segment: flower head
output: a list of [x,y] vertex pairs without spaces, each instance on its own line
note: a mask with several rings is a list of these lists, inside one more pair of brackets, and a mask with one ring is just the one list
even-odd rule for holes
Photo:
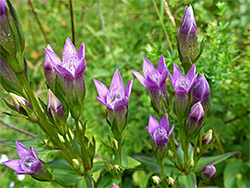
[[190,112],[186,121],[186,132],[188,136],[195,134],[201,127],[203,122],[204,116],[204,111],[202,106],[200,102],[198,102],[192,106]]
[[206,112],[207,108],[208,110],[209,104],[210,98],[209,100],[210,94],[210,90],[209,85],[204,75],[202,73],[198,78],[195,84],[193,91],[193,103],[200,101],[203,106]]
[[203,174],[206,178],[210,178],[214,176],[216,173],[216,168],[212,165],[208,165],[204,167],[206,168],[203,169]]
[[85,87],[84,78],[83,74],[86,67],[85,54],[85,48],[83,42],[80,47],[78,53],[75,47],[72,43],[68,37],[64,47],[62,62],[60,59],[53,51],[49,45],[45,49],[46,53],[44,63],[44,70],[48,85],[52,91],[54,91],[56,82],[56,75],[58,75],[59,80],[61,88],[70,107],[73,118],[79,118],[80,114],[82,102],[85,95]]
[[139,72],[132,70],[132,72],[141,84],[147,88],[149,90],[154,109],[159,112],[160,110],[161,112],[160,102],[161,98],[166,104],[167,102],[167,96],[165,83],[168,75],[168,70],[165,64],[165,61],[163,56],[161,56],[160,60],[159,60],[157,69],[155,69],[154,65],[148,60],[145,57],[143,60],[143,77]]
[[40,171],[42,167],[42,164],[37,155],[37,153],[33,147],[31,145],[30,150],[28,149],[23,145],[20,142],[16,141],[17,152],[18,154],[21,159],[14,159],[1,163],[12,169],[16,171],[15,173],[18,174],[31,174],[36,173]]
[[58,99],[49,88],[48,92],[47,103],[47,110],[51,117],[52,117],[53,119],[52,110],[54,115],[55,113],[55,115],[58,119],[62,119],[63,117],[63,107],[61,103]]
[[195,63],[188,72],[186,76],[187,77],[184,77],[182,72],[176,64],[174,64],[173,73],[173,75],[169,74],[170,81],[175,91],[175,101],[176,113],[177,111],[178,115],[183,116],[187,110],[187,108],[190,102],[191,98],[191,91],[195,83],[197,78],[197,74],[195,74],[195,70],[196,68]]
[[32,107],[30,103],[24,98],[17,95],[13,93],[10,93],[10,95],[13,100],[14,106],[16,111],[19,113],[27,116],[30,115],[31,111],[32,111]]
[[167,115],[164,115],[159,124],[157,120],[153,115],[152,117],[151,113],[149,119],[149,124],[147,128],[147,130],[150,134],[155,144],[159,146],[165,146],[167,144],[169,137],[171,134],[174,128],[174,124],[169,131],[169,124],[168,120]]
[[130,80],[126,87],[125,92],[124,91],[124,84],[121,76],[118,69],[117,69],[112,79],[111,84],[109,89],[101,82],[97,80],[94,79],[94,81],[99,97],[96,98],[99,102],[103,104],[108,108],[113,111],[115,111],[123,107],[126,107],[129,101],[130,94],[131,94],[133,79]]
[[[186,5],[184,15],[182,21],[181,27],[178,33],[178,42],[179,56],[181,61],[189,64],[190,60],[192,64],[195,60],[197,49],[197,28],[194,16],[193,10],[191,4],[188,8]],[[190,65],[189,68],[191,67]]]

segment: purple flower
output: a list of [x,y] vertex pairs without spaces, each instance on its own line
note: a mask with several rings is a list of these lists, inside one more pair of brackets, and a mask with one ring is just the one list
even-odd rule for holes
[[99,102],[106,106],[109,118],[109,121],[112,125],[114,120],[116,120],[119,125],[119,132],[123,130],[125,126],[126,122],[127,114],[127,107],[132,88],[133,80],[133,79],[130,80],[126,87],[125,92],[124,91],[124,84],[121,76],[118,69],[117,69],[112,79],[111,84],[109,89],[101,82],[97,80],[94,79],[94,81],[99,97],[96,98]]
[[49,88],[48,92],[47,103],[47,110],[49,114],[51,117],[52,119],[53,117],[52,113],[59,119],[63,119],[63,107],[61,103],[58,99],[52,92]]
[[193,103],[195,103],[199,101],[200,101],[203,106],[206,112],[206,110],[207,110],[209,106],[209,102],[210,100],[209,98],[210,94],[210,90],[209,85],[204,75],[202,73],[198,78],[195,84],[193,91]]
[[57,56],[49,46],[45,49],[46,51],[44,65],[44,70],[47,80],[48,85],[53,91],[55,86],[55,81],[56,75],[58,75],[60,84],[67,101],[71,108],[71,113],[74,118],[79,118],[80,114],[82,102],[85,94],[85,87],[84,78],[83,74],[86,67],[85,54],[85,50],[84,43],[82,43],[79,49],[78,54],[75,47],[72,43],[68,37],[64,47],[63,54],[63,61]]
[[24,98],[17,95],[13,93],[10,93],[10,95],[13,100],[14,105],[15,109],[17,112],[26,116],[29,116],[32,111],[32,107],[30,103]]
[[[161,56],[160,60],[159,60],[157,69],[155,69],[153,64],[148,60],[145,57],[143,60],[143,72],[144,78],[139,72],[132,70],[132,72],[136,77],[140,83],[144,86],[149,89],[150,94],[154,109],[158,112],[162,110],[160,105],[161,97],[165,104],[167,104],[167,96],[165,83],[168,75],[168,70],[165,64],[165,61],[163,56]],[[160,113],[164,114],[164,111]]]
[[198,130],[200,130],[201,127],[203,122],[204,116],[204,111],[202,106],[200,102],[198,102],[192,106],[190,112],[186,121],[186,128],[185,126],[187,136],[190,136],[191,139],[191,135],[196,134]]
[[130,94],[131,94],[133,79],[130,80],[126,87],[126,88],[124,93],[124,86],[123,81],[118,69],[117,69],[113,77],[111,82],[110,89],[107,89],[107,88],[103,83],[99,81],[94,79],[94,81],[99,97],[96,98],[99,102],[103,104],[108,108],[113,111],[115,111],[119,109],[119,108],[126,107],[129,101]]
[[175,91],[175,106],[177,114],[181,117],[183,117],[187,110],[188,105],[189,107],[191,96],[191,91],[195,83],[197,78],[197,74],[195,74],[195,70],[196,68],[195,64],[193,65],[186,75],[186,77],[184,77],[182,72],[176,64],[174,64],[173,73],[173,77],[170,73],[169,76],[170,80]]
[[154,142],[157,146],[165,146],[167,144],[169,137],[171,134],[174,128],[174,124],[169,131],[169,124],[168,120],[167,115],[164,115],[159,124],[157,120],[155,117],[150,114],[149,120],[149,124],[147,128],[147,130],[150,134]]
[[206,168],[203,169],[203,174],[206,178],[210,178],[214,176],[216,173],[216,168],[212,165],[208,165],[204,167]]
[[193,62],[194,64],[197,50],[197,28],[194,16],[193,10],[191,4],[188,8],[186,5],[185,10],[185,12],[183,17],[181,27],[178,33],[178,45],[179,55],[181,62],[185,63],[189,63],[189,66],[187,70],[191,67],[190,61],[190,59],[192,64]]
[[16,142],[17,152],[19,156],[22,159],[14,159],[1,163],[12,169],[16,171],[15,173],[18,174],[31,174],[39,172],[42,168],[42,164],[37,155],[37,153],[33,147],[31,146],[29,151],[24,145],[23,145],[17,141]]

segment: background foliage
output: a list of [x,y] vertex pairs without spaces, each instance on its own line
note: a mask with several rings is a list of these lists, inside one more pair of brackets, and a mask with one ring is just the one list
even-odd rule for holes
[[[212,1],[208,0],[192,1],[183,1],[173,0],[168,3],[176,24],[176,28],[171,21],[165,10],[163,1],[155,0],[167,32],[172,43],[173,51],[169,48],[159,17],[151,0],[78,1],[73,0],[77,48],[84,41],[86,48],[86,59],[88,64],[85,73],[85,78],[87,89],[84,108],[85,117],[88,121],[88,134],[95,136],[97,143],[97,160],[111,155],[101,143],[100,141],[106,142],[111,131],[105,120],[105,111],[103,106],[95,99],[97,95],[92,78],[96,78],[109,85],[114,72],[118,67],[126,84],[133,76],[131,70],[141,71],[143,57],[148,58],[155,66],[158,62],[160,55],[164,55],[168,68],[171,73],[173,62],[180,64],[176,46],[177,27],[179,28],[186,4],[192,4],[198,28],[198,42],[205,36],[205,44],[203,54],[196,64],[199,73],[204,73],[208,80],[211,88],[211,108],[206,121],[205,131],[211,128],[214,130],[214,140],[210,155],[221,154],[232,151],[239,151],[241,152],[225,162],[216,165],[217,171],[216,176],[206,182],[201,182],[203,186],[215,185],[221,187],[246,187],[250,186],[249,173],[249,146],[250,138],[249,129],[250,107],[249,88],[250,78],[249,74],[250,56],[250,0]],[[43,72],[44,48],[47,44],[43,36],[27,1],[23,0],[12,1],[20,18],[26,39],[25,55],[29,66],[29,79],[35,94],[46,101],[46,86]],[[125,149],[128,155],[152,155],[151,139],[146,130],[149,112],[154,115],[147,89],[140,85],[135,78],[129,106],[129,117],[126,132]],[[66,38],[71,36],[70,14],[68,0],[33,0],[32,2],[44,29],[49,42],[56,53],[61,55]],[[0,165],[0,180],[3,187],[8,187],[11,181],[15,181],[15,187],[58,187],[58,185],[37,182],[28,176],[22,181],[18,181],[13,171]],[[0,103],[1,118],[11,124],[35,134],[41,134],[40,129],[23,119],[11,118],[2,112],[9,112],[2,99]],[[143,187],[147,178],[149,179],[152,174],[148,175],[148,171],[137,170],[126,173],[124,187],[136,186]],[[26,135],[7,128],[0,124],[0,141],[29,139]],[[12,148],[0,145],[1,154],[6,154],[10,158],[17,157],[16,151]],[[39,155],[47,161],[60,157],[56,151],[47,155]],[[104,18],[105,32],[102,27],[98,10],[98,1]],[[9,100],[7,93],[0,87],[0,97]],[[174,92],[169,80],[167,79],[167,92]],[[129,158],[127,163],[134,168],[138,163]]]

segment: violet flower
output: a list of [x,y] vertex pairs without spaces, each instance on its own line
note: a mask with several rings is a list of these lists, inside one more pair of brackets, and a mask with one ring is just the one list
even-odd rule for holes
[[188,72],[186,76],[187,77],[184,77],[182,72],[176,64],[174,64],[173,73],[173,77],[170,73],[169,76],[170,80],[175,91],[175,108],[176,112],[179,117],[180,118],[184,117],[184,116],[187,111],[189,104],[190,106],[191,95],[191,91],[195,83],[197,78],[197,74],[195,74],[195,70],[196,68],[195,63]]
[[185,127],[187,136],[191,138],[189,139],[192,139],[192,136],[196,134],[200,129],[202,125],[204,117],[204,111],[202,106],[200,102],[198,102],[192,106],[190,112],[186,121],[186,125]]
[[168,70],[165,64],[165,61],[163,56],[161,56],[160,60],[159,60],[157,69],[155,69],[153,64],[148,60],[145,57],[143,60],[143,72],[144,78],[139,72],[132,70],[132,72],[141,84],[147,88],[148,88],[153,105],[153,106],[156,111],[157,112],[161,114],[165,114],[165,110],[161,105],[161,101],[162,99],[166,106],[167,105],[167,101],[166,84],[165,84],[168,74]]
[[127,114],[127,107],[132,88],[133,80],[132,78],[128,83],[124,93],[124,84],[121,76],[118,69],[117,69],[112,79],[109,90],[102,82],[94,79],[94,81],[97,91],[99,95],[96,99],[101,103],[107,107],[108,117],[109,115],[109,121],[112,123],[116,119],[118,124],[120,124],[120,130],[121,132],[124,128],[126,122]]
[[197,28],[194,16],[193,10],[191,5],[188,7],[186,6],[180,30],[178,32],[178,43],[179,57],[184,66],[187,72],[195,61],[197,50]]
[[193,93],[193,103],[200,101],[203,106],[205,111],[207,111],[209,107],[210,98],[210,90],[209,85],[204,75],[202,73],[198,78],[194,86]]
[[[79,118],[80,115],[82,102],[85,95],[85,87],[84,78],[83,74],[86,67],[85,54],[85,50],[84,43],[82,43],[79,49],[78,54],[75,47],[72,43],[68,37],[64,46],[62,62],[59,57],[52,50],[49,45],[48,48],[45,48],[46,53],[45,57],[44,68],[47,80],[48,85],[50,86],[53,92],[55,82],[54,78],[58,75],[61,88],[70,107],[73,118]],[[52,82],[49,78],[53,79]]]
[[208,165],[204,167],[206,168],[203,169],[203,174],[206,178],[210,178],[214,176],[216,173],[216,168],[212,165]]
[[62,120],[63,118],[63,107],[61,103],[58,99],[53,93],[49,88],[48,92],[47,101],[47,110],[52,119],[53,119],[54,114],[56,117],[57,118]]
[[23,145],[20,142],[16,141],[17,152],[19,156],[22,159],[14,159],[3,162],[1,163],[12,169],[16,171],[15,174],[28,174],[32,175],[32,177],[41,181],[51,181],[53,177],[52,172],[52,170],[43,162],[39,160],[37,153],[33,147],[31,145],[30,150],[28,149]]
[[156,153],[157,159],[158,157],[161,161],[163,159],[167,148],[167,143],[172,132],[174,128],[174,123],[172,126],[170,130],[169,129],[169,124],[167,116],[168,115],[164,115],[159,124],[157,120],[155,117],[150,114],[148,127],[146,127],[148,132],[149,132],[154,142],[154,149]]

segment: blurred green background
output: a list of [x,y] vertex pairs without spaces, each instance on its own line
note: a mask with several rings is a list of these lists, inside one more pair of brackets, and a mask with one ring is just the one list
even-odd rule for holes
[[[143,56],[148,59],[156,66],[158,62],[160,55],[164,55],[170,74],[174,62],[180,65],[176,45],[177,28],[179,29],[185,6],[191,4],[194,10],[198,31],[198,42],[205,36],[205,44],[203,54],[196,64],[198,73],[204,73],[209,82],[211,90],[211,108],[206,121],[205,131],[212,128],[214,141],[210,152],[206,155],[215,155],[233,151],[240,151],[240,153],[222,163],[216,165],[217,172],[215,177],[201,184],[202,186],[233,187],[249,187],[249,150],[250,100],[249,95],[250,71],[250,0],[239,0],[219,1],[215,0],[183,1],[175,0],[167,1],[169,8],[167,13],[163,0],[155,0],[161,18],[165,29],[165,33],[153,2],[149,0],[124,0],[96,1],[88,0],[83,1],[73,0],[75,26],[76,46],[77,50],[81,43],[85,43],[87,67],[84,74],[87,90],[84,105],[84,114],[88,122],[88,135],[94,135],[97,142],[97,154],[109,158],[111,155],[99,141],[107,142],[107,135],[111,133],[109,126],[105,121],[105,108],[95,99],[97,95],[92,78],[98,79],[109,86],[113,74],[118,67],[126,85],[133,76],[131,70],[142,71]],[[19,16],[26,40],[25,57],[28,62],[30,83],[35,94],[46,101],[47,90],[43,71],[44,49],[47,45],[45,37],[41,32],[28,1],[24,0],[16,0],[12,2]],[[152,156],[151,139],[146,130],[148,122],[149,113],[156,115],[152,109],[148,91],[134,77],[134,83],[129,105],[129,117],[126,132],[125,150],[129,156],[140,154]],[[69,5],[69,0],[33,0],[32,3],[44,30],[49,43],[60,58],[67,37],[72,38]],[[54,184],[37,182],[27,175],[23,181],[19,181],[13,171],[4,166],[0,165],[0,187],[9,187],[11,181],[15,182],[14,187],[60,187]],[[2,112],[11,112],[1,99],[0,104],[1,119],[17,127],[36,134],[41,134],[40,129],[26,120],[7,116]],[[136,171],[127,174],[127,182],[123,187],[142,187],[148,171]],[[1,125],[0,123],[0,141],[21,140],[32,138]],[[0,145],[0,155],[5,154],[10,158],[17,158],[16,149]],[[10,96],[0,87],[0,97],[10,101]],[[173,89],[168,78],[167,81],[167,91],[173,95]],[[55,156],[41,156],[49,160]],[[168,41],[166,35],[170,38],[171,45]],[[177,123],[170,119],[170,123]]]

